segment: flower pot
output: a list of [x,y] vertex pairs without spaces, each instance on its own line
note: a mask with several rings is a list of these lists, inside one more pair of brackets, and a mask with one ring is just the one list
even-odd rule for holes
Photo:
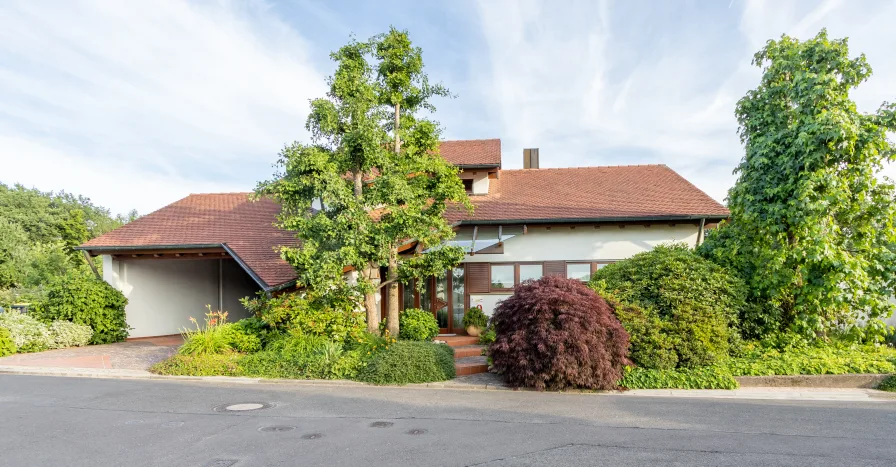
[[467,326],[466,329],[467,334],[473,337],[479,337],[481,333],[481,328],[473,326]]

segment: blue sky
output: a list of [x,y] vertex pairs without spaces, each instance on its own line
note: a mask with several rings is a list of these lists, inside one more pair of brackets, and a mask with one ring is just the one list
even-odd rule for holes
[[270,177],[278,150],[288,141],[308,141],[304,125],[308,99],[324,95],[324,79],[334,69],[327,54],[347,41],[351,32],[362,38],[387,30],[390,25],[409,30],[415,43],[421,47],[430,77],[448,86],[458,97],[436,103],[446,139],[501,138],[505,168],[521,167],[523,147],[540,147],[542,167],[665,163],[721,202],[735,178],[731,173],[742,155],[733,114],[735,102],[759,81],[759,70],[749,64],[752,54],[769,39],[788,34],[807,39],[826,26],[833,37],[849,36],[852,53],[865,53],[876,74],[853,95],[862,111],[874,111],[883,101],[896,99],[896,27],[896,1],[696,1],[407,1],[203,1],[161,0],[153,2],[8,0],[0,3],[0,181],[53,190],[64,190],[85,195],[119,213],[134,208],[145,214],[193,192],[250,191],[257,181]]

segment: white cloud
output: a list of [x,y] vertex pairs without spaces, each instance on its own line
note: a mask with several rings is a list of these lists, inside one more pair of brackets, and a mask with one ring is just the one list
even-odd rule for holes
[[[270,164],[284,143],[303,138],[308,99],[324,93],[324,78],[310,63],[307,44],[297,32],[268,13],[264,4],[221,2],[197,4],[179,0],[152,2],[105,1],[56,2],[52,8],[40,2],[3,2],[0,7],[0,116],[0,181],[81,193],[120,213],[134,207],[145,213],[194,191],[251,190],[257,178],[270,175]],[[248,170],[259,177],[245,177]]]

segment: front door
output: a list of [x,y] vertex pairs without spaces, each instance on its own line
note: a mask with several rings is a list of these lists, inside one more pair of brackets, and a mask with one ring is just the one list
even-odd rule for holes
[[451,270],[428,279],[420,296],[420,302],[421,308],[431,311],[439,326],[439,332],[443,334],[463,333],[463,319],[465,307],[464,270],[461,265]]

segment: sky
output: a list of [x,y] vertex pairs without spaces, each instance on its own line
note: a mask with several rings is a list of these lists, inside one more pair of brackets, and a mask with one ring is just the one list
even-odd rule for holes
[[[456,97],[434,102],[445,139],[501,138],[504,168],[521,168],[523,147],[539,147],[542,168],[666,163],[720,202],[736,179],[732,172],[743,155],[734,114],[736,101],[759,83],[760,70],[751,65],[751,56],[769,40],[785,34],[806,40],[826,26],[831,37],[849,37],[851,54],[865,53],[875,74],[852,95],[861,111],[870,112],[896,97],[896,0],[748,1],[743,0],[613,1],[458,0],[449,2],[423,1],[262,0],[121,2],[117,0],[6,0],[0,3],[0,182],[84,195],[115,213],[150,212],[192,193],[248,191],[273,175],[278,152],[286,143],[310,140],[304,126],[309,100],[326,94],[325,79],[335,69],[328,55],[355,35],[362,39],[395,27],[408,30],[414,43],[422,48],[429,79],[445,84]],[[896,177],[896,165],[884,171]]]

